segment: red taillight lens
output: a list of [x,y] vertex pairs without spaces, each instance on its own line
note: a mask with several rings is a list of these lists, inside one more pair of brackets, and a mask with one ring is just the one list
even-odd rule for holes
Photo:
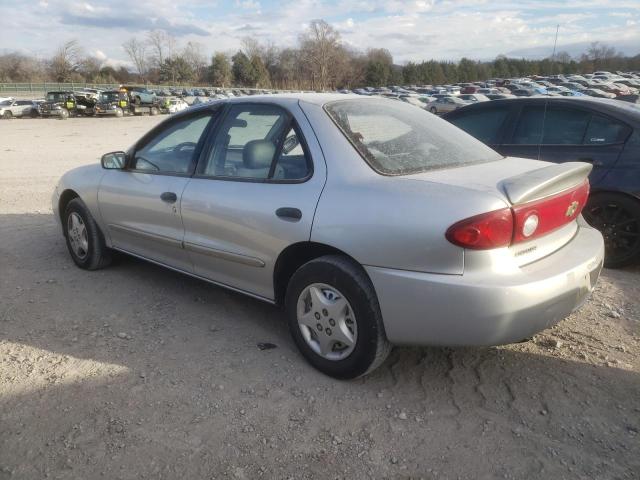
[[[566,192],[562,192],[553,196],[533,202],[513,207],[514,217],[514,232],[513,243],[525,241],[548,233],[573,221],[581,212],[587,200],[589,192],[589,184],[586,180],[583,184]],[[536,228],[531,232],[531,222],[530,218],[535,216],[538,218]]]
[[451,242],[465,248],[482,250],[509,246],[511,242],[513,234],[513,215],[510,207],[499,210],[475,216],[458,222],[450,227],[446,233],[446,238]]
[[446,237],[449,241],[464,248],[480,250],[506,247],[512,244],[530,240],[546,234],[571,222],[580,214],[587,200],[589,192],[589,183],[586,181],[577,187],[567,191],[540,200],[471,217],[456,223],[447,230]]

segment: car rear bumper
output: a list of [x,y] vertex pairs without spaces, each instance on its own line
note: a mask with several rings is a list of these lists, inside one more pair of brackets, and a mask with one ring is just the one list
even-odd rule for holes
[[581,222],[576,234],[570,242],[554,253],[540,260],[507,273],[492,271],[473,272],[460,275],[432,274],[365,266],[377,292],[388,340],[395,344],[457,346],[486,346],[517,342],[557,323],[583,304],[594,287],[603,263],[604,245],[601,233]]

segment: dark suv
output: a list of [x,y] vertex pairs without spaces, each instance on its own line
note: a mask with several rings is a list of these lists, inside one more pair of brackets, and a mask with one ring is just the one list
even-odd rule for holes
[[591,193],[587,206],[583,211],[584,218],[604,234],[606,249],[605,265],[614,268],[634,263],[640,259],[640,107],[625,102],[577,97],[532,97],[478,102],[446,114],[444,118],[506,156],[530,158],[560,163],[571,161],[589,162],[594,166],[590,177]]

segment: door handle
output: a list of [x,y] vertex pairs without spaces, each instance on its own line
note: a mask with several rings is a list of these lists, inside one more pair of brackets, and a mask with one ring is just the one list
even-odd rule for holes
[[163,192],[160,196],[161,200],[168,203],[174,203],[177,201],[177,197],[176,193],[172,192]]
[[283,207],[276,210],[276,215],[280,218],[284,220],[291,221],[299,221],[302,217],[302,213],[299,209],[295,208],[287,207]]

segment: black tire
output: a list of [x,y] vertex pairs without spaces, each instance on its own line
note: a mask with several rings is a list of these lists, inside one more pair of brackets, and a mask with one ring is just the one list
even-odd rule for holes
[[437,114],[437,109],[435,107],[431,107],[430,110],[431,113],[436,114]]
[[605,253],[604,266],[608,268],[621,268],[635,263],[640,260],[640,201],[622,194],[610,193],[597,193],[590,197],[583,212],[584,217],[587,222],[602,233],[605,240]]
[[30,117],[33,118],[37,118],[39,117],[39,113],[37,109],[32,109],[30,113]]
[[[373,285],[362,267],[346,257],[339,255],[327,255],[310,261],[299,268],[289,281],[285,299],[285,306],[290,332],[294,341],[302,354],[312,366],[329,376],[340,379],[351,379],[367,374],[382,364],[390,352],[392,347],[387,339],[377,298]],[[353,350],[346,358],[338,360],[330,360],[317,353],[308,345],[301,332],[297,317],[297,305],[299,297],[306,288],[313,283],[321,283],[336,288],[350,304],[357,323],[357,338]]]
[[[105,267],[110,264],[112,259],[111,250],[106,247],[103,235],[85,204],[79,198],[75,198],[68,203],[63,216],[63,230],[68,250],[75,264],[82,269],[91,270],[96,270]],[[80,216],[86,229],[86,235],[88,242],[88,248],[84,256],[78,255],[74,250],[71,243],[69,231],[69,218],[74,213]]]
[[3,113],[3,118],[6,119],[11,119],[13,115],[12,116],[12,112],[8,110]]

